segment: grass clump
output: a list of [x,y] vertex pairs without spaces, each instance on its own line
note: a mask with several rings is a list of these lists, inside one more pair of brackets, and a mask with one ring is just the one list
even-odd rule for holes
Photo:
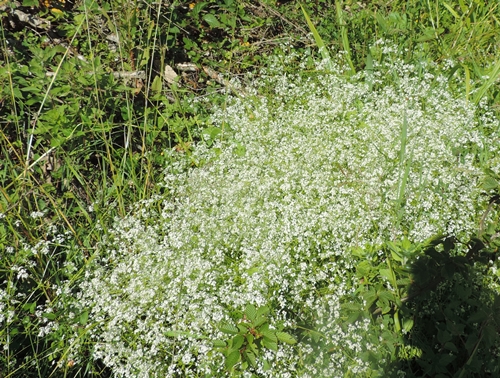
[[[361,74],[349,79],[319,70],[311,74],[281,75],[282,67],[279,63],[245,89],[249,97],[229,97],[227,107],[214,113],[212,123],[223,131],[209,148],[204,140],[194,146],[191,157],[200,167],[190,170],[183,161],[167,169],[163,190],[165,194],[141,206],[136,212],[118,221],[98,251],[82,285],[77,301],[96,323],[88,333],[95,343],[94,357],[103,361],[118,376],[221,376],[229,372],[262,376],[337,376],[374,374],[398,356],[390,342],[379,343],[384,326],[397,330],[395,315],[390,322],[371,322],[369,318],[350,317],[346,308],[367,303],[354,295],[361,285],[355,275],[359,248],[375,251],[373,259],[382,259],[384,242],[404,240],[417,244],[443,234],[467,243],[477,227],[478,221],[489,200],[480,190],[484,174],[478,162],[486,152],[493,158],[493,170],[498,170],[497,145],[486,135],[497,127],[493,120],[483,116],[481,126],[475,107],[448,92],[445,78],[413,75],[414,67],[397,62],[376,65],[368,86]],[[216,349],[223,347],[228,324],[241,324],[248,306],[268,308],[266,321],[273,332],[291,333],[298,342],[263,343],[253,358],[231,361]]]

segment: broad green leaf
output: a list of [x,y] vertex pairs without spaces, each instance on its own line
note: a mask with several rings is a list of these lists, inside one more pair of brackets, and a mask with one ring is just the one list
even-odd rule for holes
[[220,331],[224,333],[231,334],[238,334],[239,332],[238,328],[233,325],[229,324],[225,324],[220,327]]
[[203,18],[209,25],[209,26],[217,28],[222,26],[220,22],[218,20],[213,14],[209,13],[205,15],[204,14]]
[[224,348],[228,345],[227,344],[225,341],[221,340],[213,340],[212,343],[214,347],[219,348]]
[[43,313],[42,316],[43,317],[49,320],[55,320],[57,316],[56,314],[52,313]]
[[403,329],[407,332],[411,331],[412,327],[413,329],[414,322],[413,318],[408,318],[403,321]]
[[456,346],[456,345],[451,342],[448,342],[444,344],[444,348],[451,351],[455,353],[457,353],[459,352],[457,347]]
[[266,306],[262,306],[257,309],[257,313],[256,316],[260,316],[267,315],[269,312],[270,311],[268,307]]
[[261,326],[267,322],[267,318],[263,316],[259,317],[257,317],[254,322],[254,327],[256,327],[256,328]]
[[391,254],[392,258],[396,261],[401,262],[405,259],[404,258],[401,254],[396,252],[392,250],[391,249]]
[[261,331],[262,336],[266,339],[273,342],[277,342],[277,337],[274,331],[269,330],[267,331]]
[[239,350],[236,350],[232,352],[226,357],[225,364],[225,366],[227,370],[231,370],[240,360],[240,354]]
[[80,316],[80,318],[79,320],[81,325],[86,325],[88,321],[89,313],[88,311],[84,311]]
[[279,341],[292,345],[296,343],[297,342],[294,338],[294,337],[289,334],[285,332],[276,332],[276,337],[277,337]]
[[369,309],[378,298],[378,295],[375,289],[371,288],[371,289],[364,293],[363,292],[363,296],[366,302],[366,308]]
[[252,344],[254,341],[254,336],[250,333],[249,332],[246,336],[246,339],[248,344]]
[[391,273],[390,269],[380,269],[379,272],[381,276],[385,278],[390,282],[392,282],[393,278],[392,275],[392,271]]
[[381,290],[378,294],[379,298],[380,298],[384,299],[388,301],[395,301],[395,298],[394,293],[388,290]]
[[250,351],[247,349],[246,351],[245,349],[244,355],[246,360],[249,361],[249,362],[251,366],[255,366],[256,364],[256,358],[255,354]]
[[246,308],[245,309],[245,314],[247,318],[248,319],[252,322],[254,322],[255,319],[257,314],[257,311],[254,305],[252,304],[247,304]]
[[356,272],[358,277],[364,277],[369,275],[372,269],[372,264],[368,261],[364,260],[366,261],[363,261],[356,266]]
[[243,323],[239,323],[238,326],[239,332],[237,333],[243,333],[241,334],[247,333],[250,328],[252,328],[252,325],[249,323],[241,322]]
[[262,345],[271,350],[276,351],[278,350],[277,342],[269,340],[269,339],[264,338],[262,341]]
[[152,91],[157,93],[161,92],[162,88],[162,80],[160,76],[156,76],[151,85],[151,89]]
[[234,336],[232,340],[232,344],[231,349],[237,349],[239,350],[243,344],[245,340],[244,336],[239,334],[235,336]]
[[408,251],[412,248],[412,244],[408,238],[406,237],[404,237],[402,242],[401,244],[403,249],[407,251]]
[[483,182],[483,188],[486,190],[493,190],[498,188],[499,186],[499,184],[497,180],[492,177],[489,176],[485,178]]

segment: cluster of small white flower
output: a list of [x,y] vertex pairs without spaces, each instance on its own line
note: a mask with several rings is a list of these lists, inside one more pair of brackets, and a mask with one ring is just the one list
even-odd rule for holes
[[[371,78],[372,89],[359,78],[350,81],[334,74],[275,75],[277,70],[261,76],[247,93],[273,89],[272,95],[229,99],[229,105],[213,114],[213,124],[231,128],[231,141],[219,141],[210,150],[201,142],[192,154],[205,165],[183,173],[182,167],[166,175],[163,210],[158,213],[158,207],[141,205],[139,214],[120,220],[109,241],[101,246],[94,270],[88,272],[79,297],[81,306],[91,308],[94,321],[103,323],[92,331],[97,343],[94,355],[114,370],[117,376],[129,377],[209,374],[223,376],[223,356],[212,351],[210,340],[224,337],[216,327],[248,303],[271,306],[270,323],[291,326],[304,323],[321,331],[324,338],[344,346],[321,356],[308,344],[280,345],[279,351],[265,354],[272,362],[270,370],[259,369],[262,376],[285,377],[297,371],[320,376],[342,376],[348,370],[360,375],[367,365],[358,358],[346,358],[345,348],[355,355],[372,347],[358,336],[367,330],[367,323],[341,328],[341,299],[353,290],[355,283],[345,280],[353,266],[349,249],[404,236],[419,242],[440,232],[461,237],[475,229],[479,206],[483,203],[478,186],[481,174],[470,151],[482,149],[487,142],[479,130],[473,107],[449,94],[440,78],[425,82],[413,76],[411,65],[395,64],[388,68],[378,67]],[[304,361],[326,361],[326,366],[303,366]]]

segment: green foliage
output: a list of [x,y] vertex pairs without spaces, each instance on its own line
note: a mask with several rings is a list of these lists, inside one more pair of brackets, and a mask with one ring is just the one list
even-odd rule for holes
[[271,309],[265,306],[257,308],[251,304],[247,304],[244,312],[236,320],[235,324],[224,324],[220,327],[220,331],[231,336],[229,339],[214,341],[214,346],[225,355],[225,367],[228,372],[234,373],[236,369],[239,371],[254,371],[258,363],[263,365],[265,370],[271,361],[261,361],[263,352],[266,348],[274,351],[278,351],[278,341],[292,345],[296,343],[294,337],[287,333],[270,327],[269,321],[267,315]]

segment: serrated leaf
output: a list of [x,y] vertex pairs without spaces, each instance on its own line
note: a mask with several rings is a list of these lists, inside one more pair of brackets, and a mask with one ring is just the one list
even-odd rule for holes
[[213,340],[212,343],[214,347],[219,348],[224,348],[228,345],[227,344],[225,341],[221,340]]
[[266,306],[262,306],[257,309],[257,311],[256,316],[260,316],[267,315],[269,312],[270,311],[268,307]]
[[369,275],[372,269],[372,264],[368,261],[363,261],[357,265],[356,268],[356,272],[358,277],[362,277],[367,276]]
[[285,332],[276,332],[276,336],[279,341],[292,345],[297,343],[297,342],[294,338],[294,337],[289,334]]
[[254,327],[256,328],[262,326],[267,322],[267,318],[263,316],[259,317],[257,317],[254,322]]
[[252,366],[256,366],[256,358],[255,354],[248,350],[245,350],[244,354],[245,358],[250,364]]
[[271,350],[276,351],[278,350],[277,342],[272,341],[266,338],[265,337],[262,341],[262,345],[267,348]]
[[[341,304],[341,308],[351,312],[356,312],[361,310],[361,306],[359,303],[347,302]],[[375,297],[376,299],[376,296]]]
[[370,290],[364,293],[363,294],[364,299],[366,302],[366,307],[367,309],[371,307],[373,304],[378,298],[377,292],[374,289],[370,289]]
[[254,336],[250,333],[249,332],[246,336],[246,340],[248,344],[252,344],[254,341]]
[[235,349],[239,350],[243,344],[245,340],[244,336],[239,334],[235,336],[234,336],[232,340],[232,342],[231,349]]
[[233,325],[229,324],[225,324],[220,327],[220,331],[224,333],[231,334],[238,334],[239,332],[238,328]]
[[221,23],[218,20],[213,14],[209,13],[205,15],[204,14],[203,18],[208,25],[216,28],[221,27]]
[[239,323],[238,325],[239,333],[246,333],[251,327],[251,325],[247,323]]
[[245,314],[248,319],[253,323],[256,318],[257,314],[257,310],[253,304],[247,304],[246,308],[245,309]]
[[379,272],[381,276],[385,278],[390,282],[391,282],[393,278],[390,269],[380,269]]
[[225,363],[225,367],[227,370],[231,370],[240,360],[241,355],[240,354],[239,350],[236,350],[232,352],[226,357]]
[[273,342],[277,342],[277,337],[274,331],[267,330],[269,331],[261,331],[262,336],[266,339]]
[[389,291],[385,290],[383,290],[378,293],[379,298],[380,298],[384,300],[391,301],[395,301],[395,297],[393,293]]
[[256,344],[254,343],[249,343],[246,345],[247,349],[248,350],[252,351],[256,356],[259,355],[259,349],[258,349]]
[[403,261],[403,256],[399,253],[392,250],[391,249],[391,254],[392,258],[396,261],[401,262]]

